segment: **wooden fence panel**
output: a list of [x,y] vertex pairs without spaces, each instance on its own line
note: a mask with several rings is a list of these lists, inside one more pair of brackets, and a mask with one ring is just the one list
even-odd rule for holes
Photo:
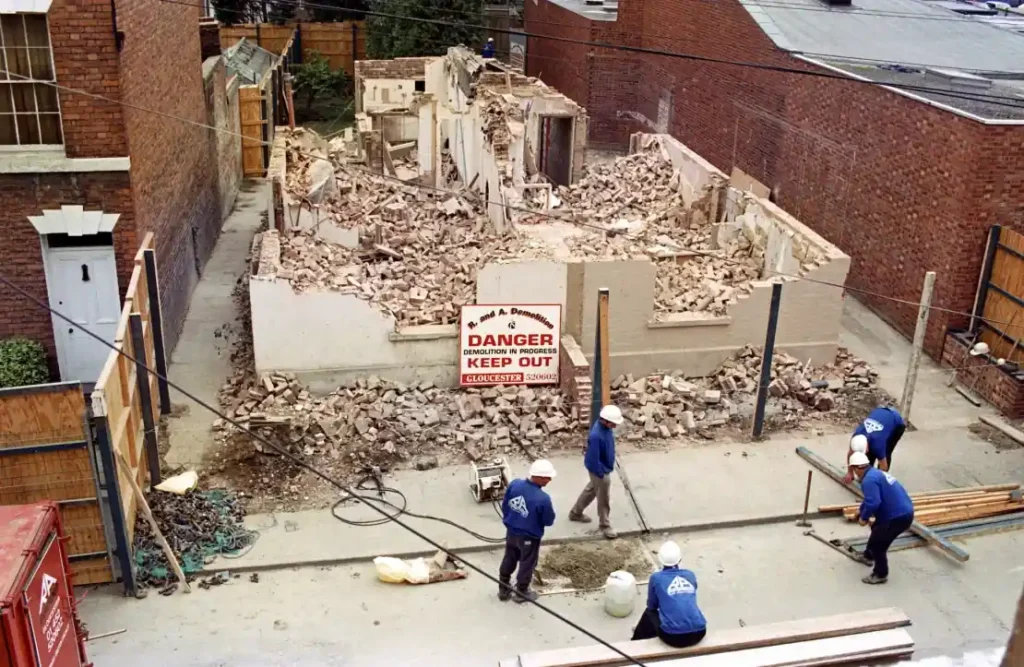
[[276,55],[284,55],[288,48],[295,32],[295,27],[290,25],[256,24],[244,24],[244,25],[224,26],[220,27],[220,41],[222,50],[228,48],[238,42],[243,38]]
[[364,22],[345,21],[337,23],[299,23],[303,62],[308,62],[314,51],[327,59],[332,70],[343,69],[350,77],[354,76],[354,61],[366,59],[366,32]]
[[264,124],[268,121],[264,119],[265,101],[263,93],[258,86],[250,85],[239,87],[239,106],[241,134],[245,137],[242,141],[243,173],[245,177],[261,177],[265,174],[264,159]]
[[23,504],[49,500],[58,503],[68,541],[68,552],[76,585],[103,583],[113,581],[113,572],[99,497],[98,481],[84,395],[79,383],[58,383],[0,390],[0,504]]
[[1024,343],[1018,344],[1024,337],[1024,235],[998,226],[993,228],[991,236],[991,260],[986,262],[982,279],[982,289],[979,300],[980,321],[979,340],[988,344],[992,358],[1000,358],[1024,364]]

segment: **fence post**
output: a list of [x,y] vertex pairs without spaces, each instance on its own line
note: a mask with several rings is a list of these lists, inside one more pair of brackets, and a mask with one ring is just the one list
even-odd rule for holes
[[143,251],[147,282],[156,364],[156,370],[159,375],[158,380],[158,387],[161,413],[165,415],[171,413],[171,404],[167,379],[167,366],[162,321],[162,308],[159,295],[159,283],[154,250],[149,248]]
[[104,414],[94,418],[96,436],[95,442],[104,472],[104,483],[103,488],[106,492],[115,538],[115,552],[117,556],[125,595],[132,596],[136,595],[137,588],[133,566],[132,550],[129,542],[126,521],[118,477],[108,425],[107,418]]
[[990,229],[989,237],[975,300],[974,308],[969,328],[972,333],[976,331],[977,321],[983,318],[984,309],[993,266],[994,257],[998,248],[1002,229],[1001,225],[993,225]]
[[752,433],[753,438],[760,438],[763,430],[764,415],[768,389],[771,379],[771,369],[781,297],[782,284],[777,282],[772,285],[772,292],[766,338],[762,359],[761,371],[756,402]]
[[146,349],[141,315],[137,313],[131,313],[129,317],[129,326],[135,360],[137,385],[139,392],[144,431],[144,445],[146,449],[151,486],[160,483],[161,479],[159,456],[157,440],[150,388],[149,373],[145,367]]
[[594,357],[594,370],[592,386],[591,426],[597,421],[601,408],[610,403],[610,381],[609,370],[610,360],[608,330],[609,288],[599,288],[598,293],[598,299],[596,313],[597,318],[596,323]]
[[354,20],[351,27],[352,47],[352,71],[350,74],[354,79],[355,73],[355,66],[358,56],[358,25]]
[[934,284],[936,276],[936,272],[928,271],[925,276],[918,316],[913,342],[913,346],[902,396],[900,403],[900,411],[905,421],[909,422],[911,407],[922,350],[931,306]]

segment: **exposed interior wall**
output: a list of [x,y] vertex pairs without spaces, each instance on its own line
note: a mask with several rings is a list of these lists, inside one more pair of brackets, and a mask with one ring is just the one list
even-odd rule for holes
[[374,128],[381,131],[384,140],[392,144],[418,140],[419,132],[419,116],[411,113],[377,115],[373,117]]

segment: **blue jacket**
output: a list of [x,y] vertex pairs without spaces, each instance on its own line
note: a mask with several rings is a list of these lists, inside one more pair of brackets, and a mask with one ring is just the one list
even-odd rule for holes
[[649,579],[647,609],[658,611],[661,630],[669,634],[681,634],[701,631],[706,629],[706,620],[697,603],[697,582],[695,574],[691,571],[673,566],[652,574]]
[[871,411],[867,418],[855,428],[854,435],[865,435],[868,441],[868,452],[877,459],[885,459],[887,455],[887,443],[890,435],[897,426],[905,426],[904,420],[896,409],[884,407],[878,407]]
[[912,499],[899,482],[890,474],[874,468],[869,468],[861,482],[861,487],[864,497],[860,510],[860,518],[865,521],[874,515],[877,522],[885,522],[913,515],[914,509]]
[[586,451],[584,461],[586,469],[590,472],[601,478],[613,471],[615,463],[615,446],[613,430],[605,426],[599,420],[594,423],[589,432]]
[[542,538],[546,527],[553,525],[555,518],[555,514],[550,496],[539,486],[528,479],[516,479],[509,486],[505,493],[502,503],[503,522],[507,528],[507,535],[531,537],[538,539]]
[[482,57],[487,58],[494,58],[496,49],[493,42],[487,42],[482,49]]

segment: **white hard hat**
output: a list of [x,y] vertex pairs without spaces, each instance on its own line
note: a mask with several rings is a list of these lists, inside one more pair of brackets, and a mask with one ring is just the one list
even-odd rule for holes
[[618,425],[623,422],[623,416],[621,411],[616,405],[606,405],[601,410],[599,414],[600,418],[610,422],[613,424]]
[[533,462],[528,473],[530,477],[540,477],[552,479],[557,475],[554,467],[550,461],[544,459],[540,459]]
[[681,559],[681,550],[677,543],[673,541],[667,541],[660,546],[658,553],[658,559],[663,567],[677,566]]
[[866,454],[862,452],[856,451],[850,456],[849,465],[857,467],[869,465],[869,461]]
[[850,449],[854,452],[866,453],[868,448],[868,441],[866,436],[862,434],[858,434],[853,436],[850,442]]
[[973,346],[969,352],[971,356],[979,356],[987,354],[991,351],[989,347],[986,342],[979,342]]
[[495,40],[492,38],[488,38],[487,42],[492,42]]

